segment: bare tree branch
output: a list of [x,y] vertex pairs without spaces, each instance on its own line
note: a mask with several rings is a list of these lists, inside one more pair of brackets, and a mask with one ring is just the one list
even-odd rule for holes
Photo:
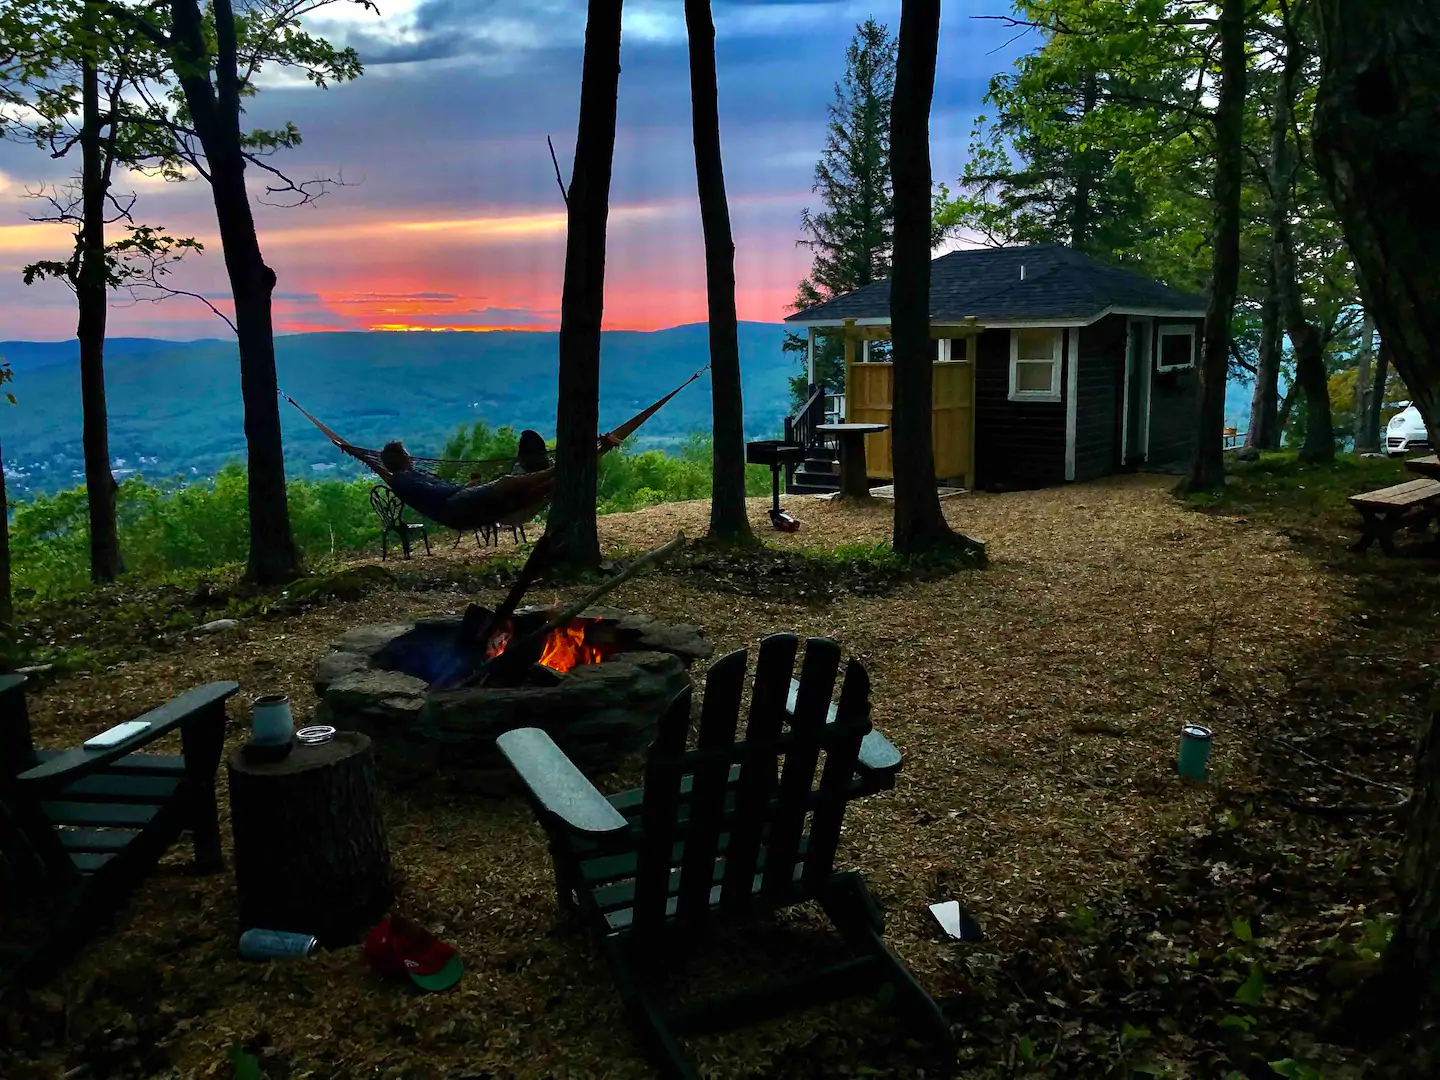
[[562,199],[568,210],[568,194],[564,185],[560,168],[558,164],[558,159],[551,138],[547,134],[547,143],[555,172],[556,180],[561,192]]

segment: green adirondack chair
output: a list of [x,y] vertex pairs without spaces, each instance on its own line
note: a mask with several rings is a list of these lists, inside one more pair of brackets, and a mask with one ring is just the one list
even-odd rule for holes
[[[946,1050],[951,1047],[951,1030],[940,1009],[882,940],[882,918],[860,874],[833,869],[844,812],[849,800],[893,785],[901,756],[869,723],[869,677],[860,662],[849,660],[837,703],[831,700],[841,660],[839,644],[826,638],[807,639],[799,681],[791,678],[800,643],[792,634],[765,637],[760,646],[744,740],[736,741],[748,660],[745,649],[723,656],[708,671],[697,739],[687,750],[692,694],[682,691],[662,718],[644,771],[644,788],[605,798],[543,731],[528,727],[499,736],[498,746],[521,776],[548,835],[561,905],[576,912],[593,933],[611,967],[626,1011],[648,1056],[665,1076],[687,1080],[696,1076],[676,1037],[729,1029],[821,1003],[866,993],[897,1001],[920,1027]],[[715,922],[752,919],[811,899],[819,902],[853,955],[819,970],[685,1008],[669,1009],[647,984],[656,963],[670,965]]]
[[[226,700],[238,691],[237,683],[221,682],[195,688],[137,719],[147,726],[119,744],[104,749],[36,750],[33,745],[24,694],[24,676],[0,676],[0,986],[39,983],[68,959],[123,904],[130,891],[185,829],[192,833],[197,871],[214,873],[223,867],[215,792],[215,777],[224,740]],[[178,756],[142,754],[135,751],[179,728],[184,753]]]

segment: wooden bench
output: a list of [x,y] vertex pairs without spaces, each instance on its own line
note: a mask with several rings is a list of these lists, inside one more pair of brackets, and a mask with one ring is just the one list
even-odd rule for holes
[[1348,500],[1362,516],[1362,535],[1351,549],[1363,552],[1377,539],[1386,554],[1395,555],[1394,534],[1403,528],[1424,530],[1436,516],[1436,502],[1440,499],[1440,480],[1422,478],[1351,496]]

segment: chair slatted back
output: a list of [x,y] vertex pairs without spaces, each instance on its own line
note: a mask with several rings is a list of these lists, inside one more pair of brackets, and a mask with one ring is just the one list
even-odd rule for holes
[[685,845],[678,902],[678,915],[683,919],[700,920],[708,915],[716,859],[718,855],[723,811],[731,757],[742,700],[748,655],[745,650],[730,653],[713,666],[707,675],[697,747],[700,759],[695,763],[688,826],[688,841]]
[[821,747],[821,739],[841,657],[839,644],[829,639],[810,639],[806,644],[802,665],[799,691],[791,728],[797,739],[785,756],[778,803],[771,824],[771,834],[766,845],[763,891],[778,892],[791,881]]
[[804,872],[804,884],[808,890],[817,890],[832,869],[848,797],[848,788],[853,776],[861,745],[871,726],[869,720],[869,677],[865,667],[852,659],[847,666],[837,707],[836,719],[832,727],[833,737],[826,742],[825,760],[818,787],[818,798],[811,818]]
[[789,685],[800,640],[794,634],[778,634],[762,639],[752,691],[735,813],[723,880],[721,907],[731,912],[745,911],[753,902],[753,877],[760,851],[765,809],[774,795],[780,751],[779,741],[785,724]]
[[817,637],[806,641],[795,713],[786,732],[786,707],[799,639],[784,633],[765,638],[760,645],[744,742],[735,741],[749,654],[742,649],[718,659],[708,673],[695,749],[686,750],[692,708],[689,690],[678,695],[662,720],[646,766],[638,839],[632,930],[637,936],[655,934],[673,917],[691,925],[705,922],[716,908],[727,913],[743,912],[757,902],[775,908],[814,894],[831,874],[845,808],[864,736],[869,732],[869,680],[862,664],[849,662],[833,722],[826,722],[842,655],[837,642]]
[[691,713],[691,692],[688,687],[674,699],[661,720],[647,762],[643,781],[645,794],[641,816],[641,831],[637,862],[633,925],[636,934],[650,934],[659,929],[666,917],[672,861],[679,805],[682,759]]

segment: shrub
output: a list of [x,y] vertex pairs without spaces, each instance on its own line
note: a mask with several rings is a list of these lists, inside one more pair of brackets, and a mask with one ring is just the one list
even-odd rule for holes
[[[181,570],[207,570],[244,563],[248,552],[247,478],[243,466],[232,462],[207,481],[126,479],[118,488],[117,503],[121,546],[127,572],[149,578]],[[17,599],[51,596],[83,589],[89,582],[88,506],[84,487],[36,497],[13,507],[10,535],[13,582]],[[636,453],[625,447],[604,456],[600,463],[596,504],[601,514],[639,509],[665,502],[708,497],[711,486],[712,453],[710,437],[695,435],[673,453],[651,450]],[[286,486],[291,522],[297,544],[308,561],[379,549],[379,529],[368,499],[374,478],[348,480],[293,480]],[[508,427],[492,431],[481,422],[460,430],[443,448],[446,458],[493,458],[514,455],[517,435]],[[747,494],[766,494],[770,487],[769,469],[754,466],[747,468]]]

